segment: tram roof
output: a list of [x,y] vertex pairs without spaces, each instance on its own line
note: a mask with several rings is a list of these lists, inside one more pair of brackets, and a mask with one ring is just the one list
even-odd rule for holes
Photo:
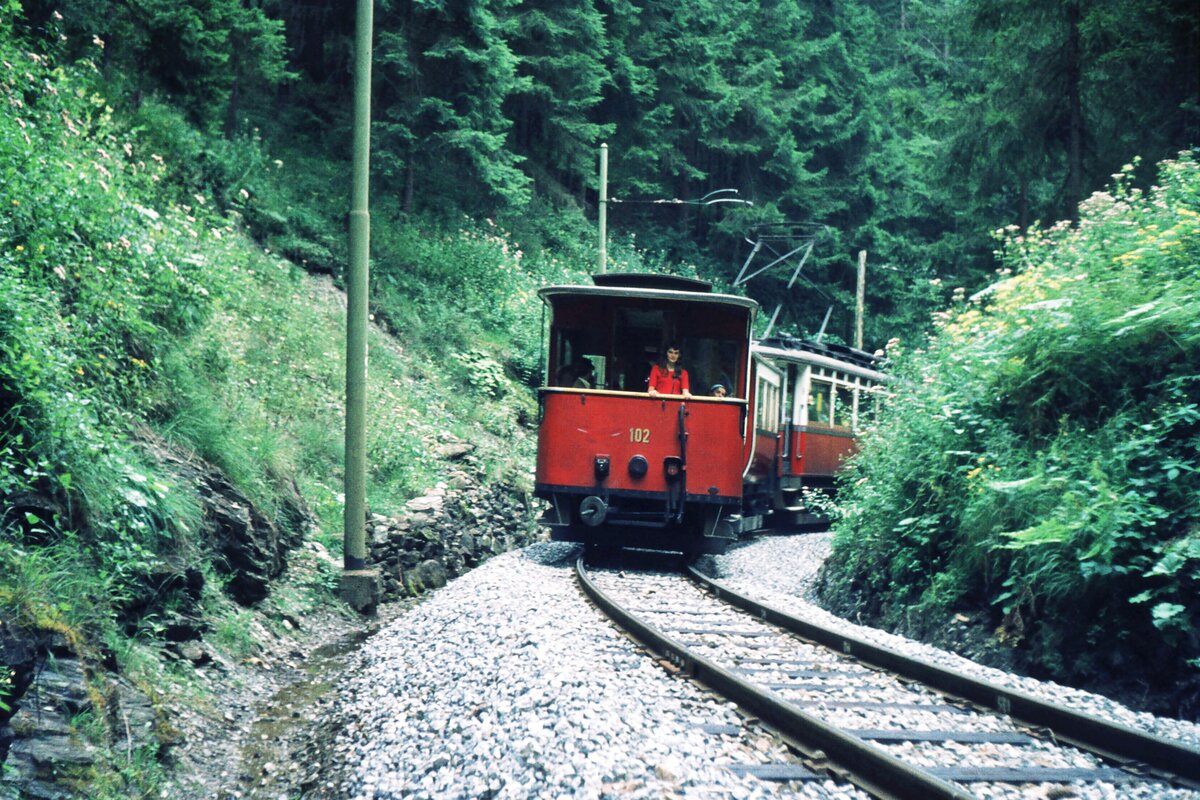
[[[864,364],[857,358],[846,358],[833,349],[797,340],[785,343],[777,339],[770,339],[752,342],[752,353],[765,358],[824,367],[881,383],[892,383],[894,378]],[[863,351],[852,351],[859,354]]]
[[675,289],[622,285],[587,286],[582,285],[559,285],[543,287],[538,294],[547,304],[564,297],[630,299],[638,299],[731,306],[742,308],[754,314],[760,305],[752,299],[740,296],[702,291],[691,291]]

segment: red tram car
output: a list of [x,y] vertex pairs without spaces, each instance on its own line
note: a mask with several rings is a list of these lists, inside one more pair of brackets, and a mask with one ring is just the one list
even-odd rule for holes
[[[550,286],[539,291],[550,312],[546,385],[538,390],[541,409],[535,494],[550,503],[542,519],[556,540],[699,553],[721,552],[741,534],[762,527],[771,514],[800,512],[800,492],[811,464],[818,484],[830,477],[840,455],[853,447],[852,430],[861,399],[883,376],[820,352],[800,350],[779,339],[751,345],[752,324],[758,303],[743,297],[714,293],[707,282],[662,275],[609,274],[594,276],[595,286]],[[670,342],[682,348],[681,364],[689,373],[692,396],[647,394],[647,380],[653,362]],[[718,382],[728,390],[725,397],[710,396],[709,388]]]
[[757,387],[755,397],[759,413],[755,428],[754,456],[747,474],[747,505],[759,512],[769,514],[771,522],[778,524],[803,524],[817,521],[820,516],[809,511],[803,494],[806,488],[827,493],[833,488],[835,474],[843,460],[857,451],[856,433],[872,422],[891,378],[878,371],[875,356],[847,346],[823,344],[781,336],[752,343]]

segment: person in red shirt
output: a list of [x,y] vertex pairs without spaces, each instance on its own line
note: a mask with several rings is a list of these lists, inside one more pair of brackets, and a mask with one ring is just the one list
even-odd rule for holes
[[653,365],[648,380],[648,391],[650,395],[655,396],[660,394],[673,395],[681,395],[685,398],[691,398],[688,372],[678,363],[681,352],[677,345],[672,344],[667,347],[665,360]]

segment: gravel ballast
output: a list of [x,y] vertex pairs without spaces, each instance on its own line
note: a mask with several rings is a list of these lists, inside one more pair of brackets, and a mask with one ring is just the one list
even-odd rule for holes
[[834,625],[841,631],[879,645],[897,649],[907,654],[978,677],[1008,688],[1018,689],[1062,705],[1200,748],[1200,725],[1135,711],[1106,697],[1054,683],[1021,676],[978,664],[953,653],[876,629],[856,624],[836,617],[808,600],[817,571],[828,554],[831,540],[831,534],[810,534],[801,536],[763,538],[749,545],[714,558],[715,570],[711,575],[734,590],[775,606],[800,618],[824,625]]
[[[742,718],[734,708],[686,680],[669,677],[661,663],[615,629],[579,592],[571,572],[579,547],[557,543],[540,543],[496,558],[435,592],[368,641],[347,669],[331,722],[335,735],[327,751],[331,769],[323,796],[343,798],[758,798],[763,797],[860,798],[857,789],[828,780],[776,783],[736,774],[727,766],[784,763],[789,757],[779,742]],[[716,579],[801,616],[830,616],[803,599],[828,548],[828,536],[765,538],[712,561]],[[977,671],[995,682],[1054,696],[1081,708],[1174,738],[1200,741],[1196,726],[1136,713],[1095,695],[1006,675],[932,648],[842,621],[858,636],[905,647],[963,671]]]

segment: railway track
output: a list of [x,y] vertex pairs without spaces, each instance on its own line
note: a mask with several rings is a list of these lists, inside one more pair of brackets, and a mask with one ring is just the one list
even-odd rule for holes
[[581,588],[618,624],[673,665],[764,722],[802,755],[794,762],[750,771],[763,779],[791,781],[842,779],[879,798],[955,798],[1096,797],[1200,798],[1200,750],[1095,717],[1089,716],[825,629],[739,595],[693,570],[588,570],[582,558],[575,567]]

